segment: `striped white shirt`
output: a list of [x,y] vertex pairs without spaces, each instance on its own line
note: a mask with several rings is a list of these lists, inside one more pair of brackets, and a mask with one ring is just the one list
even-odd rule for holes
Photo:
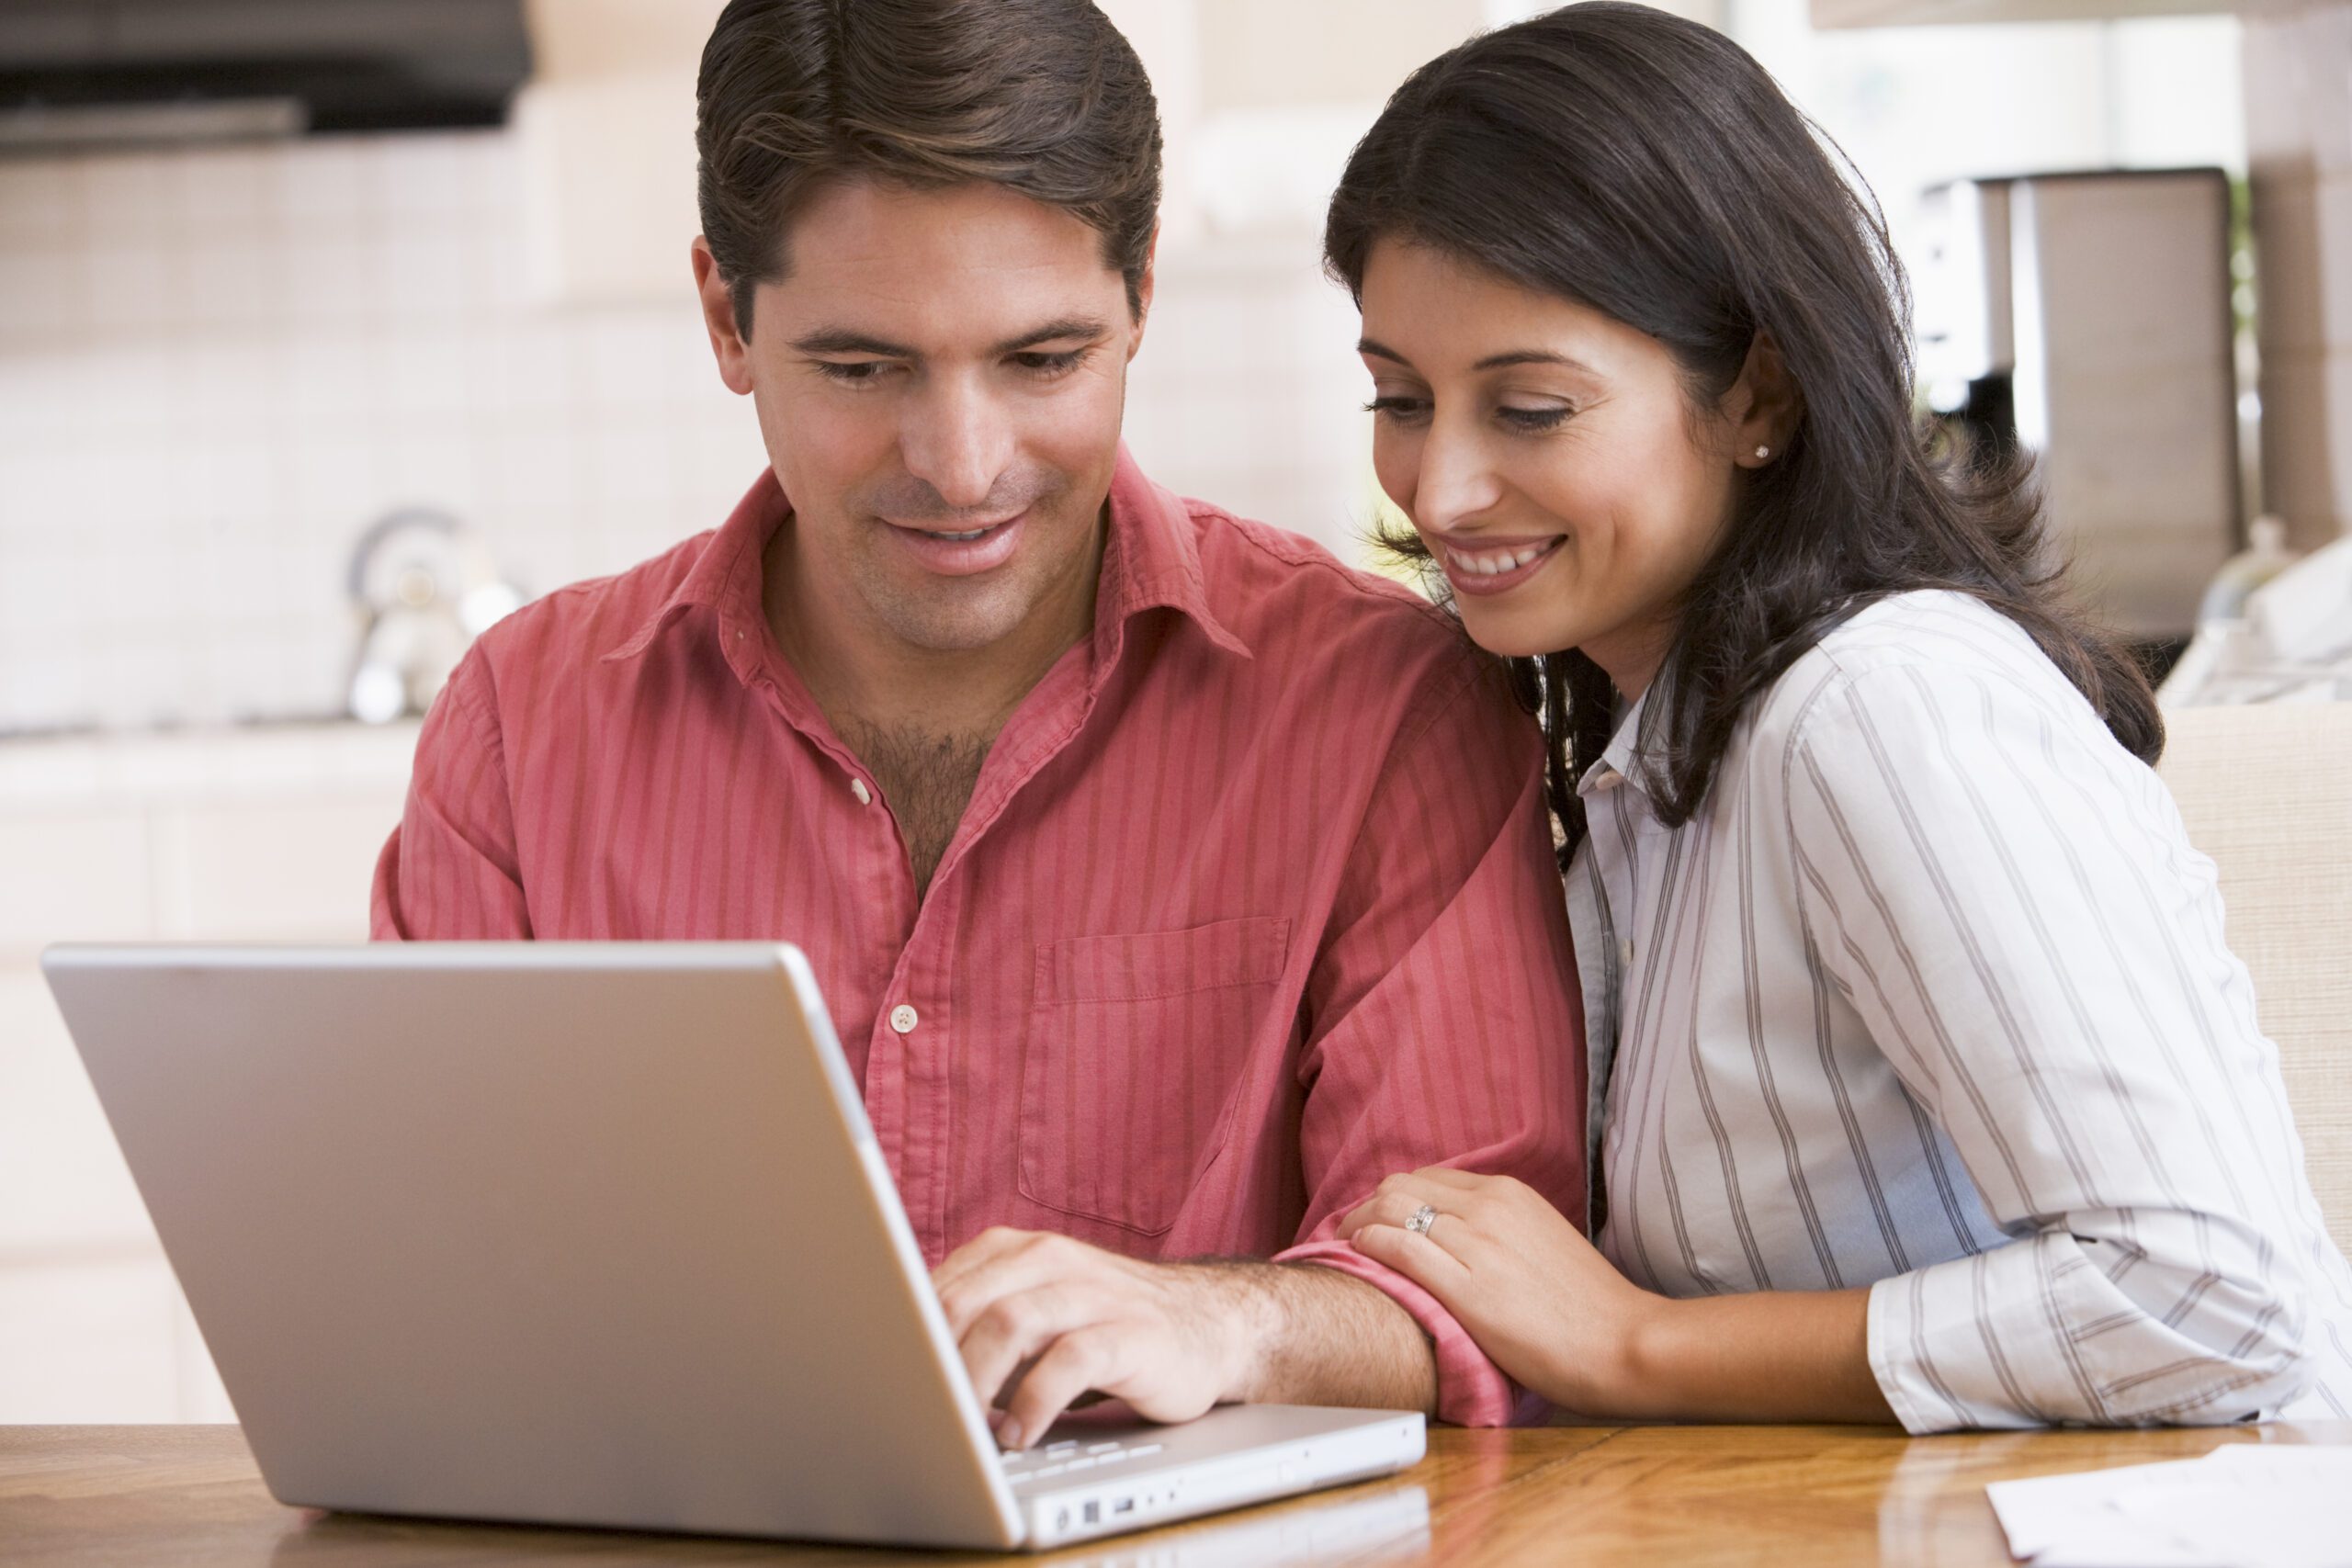
[[1636,706],[1581,786],[1590,830],[1569,872],[1569,906],[1587,999],[1594,1117],[1608,1210],[1599,1246],[1634,1282],[1670,1295],[1871,1286],[1867,1341],[1874,1376],[1907,1430],[2064,1423],[2226,1422],[2258,1415],[2341,1418],[2352,1410],[2352,1269],[2326,1235],[2245,969],[2228,951],[2212,863],[2190,847],[2169,795],[2014,623],[1963,595],[1922,592],[1874,604],[1832,632],[1762,695],[1737,729],[1701,812],[1670,831],[1648,809]]

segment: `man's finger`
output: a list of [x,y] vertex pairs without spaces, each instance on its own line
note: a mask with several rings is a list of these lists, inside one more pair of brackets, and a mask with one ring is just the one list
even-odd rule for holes
[[963,1249],[975,1255],[951,1271],[954,1256],[934,1273],[933,1287],[952,1333],[961,1341],[981,1313],[1004,1298],[1070,1275],[1072,1263],[1066,1248],[1055,1245],[1055,1239],[1037,1233],[1006,1232],[998,1237],[988,1232]]
[[1023,1250],[1035,1234],[1005,1227],[985,1229],[951,1253],[931,1272],[933,1290],[944,1299],[948,1292],[978,1272]]
[[1001,1441],[1011,1450],[1033,1446],[1080,1396],[1111,1380],[1118,1331],[1106,1325],[1094,1325],[1060,1335],[1022,1376],[1006,1402],[1008,1421],[997,1431]]
[[984,1407],[995,1402],[1022,1364],[1039,1359],[1066,1333],[1091,1325],[1097,1318],[1091,1292],[1080,1293],[1063,1283],[1017,1292],[1001,1297],[978,1314],[958,1344],[976,1394]]

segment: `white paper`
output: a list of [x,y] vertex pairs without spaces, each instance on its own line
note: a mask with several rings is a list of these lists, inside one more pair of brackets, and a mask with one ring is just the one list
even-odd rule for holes
[[2233,1445],[2200,1461],[2200,1473],[2171,1487],[2127,1490],[2116,1502],[2126,1514],[2165,1518],[2175,1532],[2204,1551],[2206,1560],[2258,1568],[2342,1568],[2352,1563],[2352,1448]]
[[2200,1459],[2011,1481],[1989,1485],[1986,1490],[2015,1558],[2032,1561],[2038,1568],[2202,1568],[2195,1547],[2112,1508],[2113,1500],[2127,1490],[2184,1480],[2206,1461]]
[[2352,1447],[2242,1443],[2222,1446],[2200,1459],[1994,1483],[1986,1489],[2014,1556],[2041,1568],[2352,1568]]

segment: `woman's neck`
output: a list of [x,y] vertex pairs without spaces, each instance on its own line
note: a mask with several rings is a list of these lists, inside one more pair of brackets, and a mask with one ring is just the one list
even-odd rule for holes
[[1678,618],[1668,617],[1661,620],[1622,626],[1579,644],[1577,649],[1601,669],[1628,705],[1639,702],[1661,669],[1678,629]]

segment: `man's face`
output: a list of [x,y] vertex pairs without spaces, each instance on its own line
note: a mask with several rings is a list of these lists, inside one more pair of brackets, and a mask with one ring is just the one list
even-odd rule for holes
[[989,184],[931,190],[861,181],[820,191],[791,220],[784,279],[756,287],[749,342],[735,335],[724,289],[697,241],[696,271],[724,378],[753,396],[768,454],[794,513],[790,557],[799,593],[834,596],[854,624],[912,649],[968,652],[999,642],[1052,606],[1091,594],[1098,521],[1115,462],[1127,366],[1141,339],[1121,275],[1104,262],[1100,234],[1071,214]]

